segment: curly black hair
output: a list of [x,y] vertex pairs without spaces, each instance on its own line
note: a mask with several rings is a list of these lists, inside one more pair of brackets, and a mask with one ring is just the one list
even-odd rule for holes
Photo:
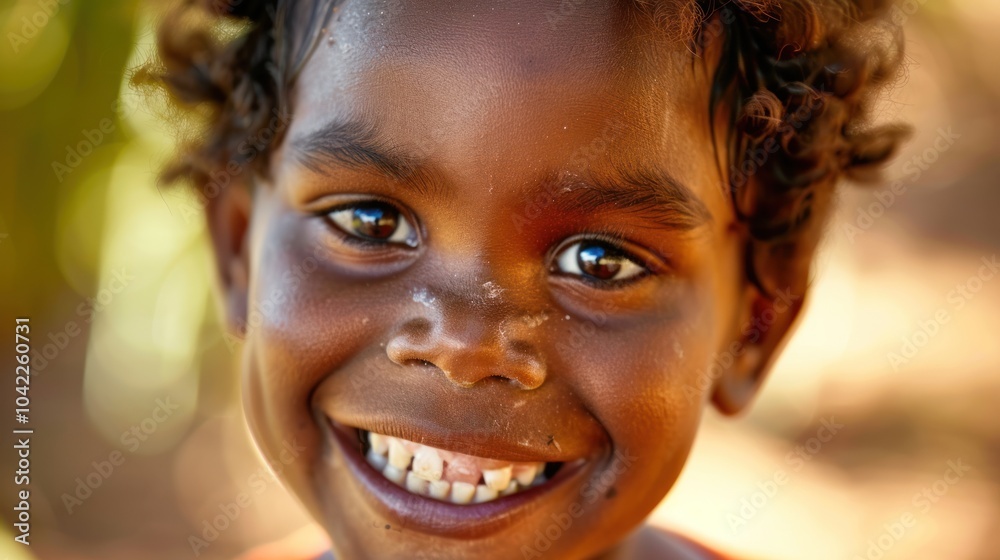
[[[747,274],[765,294],[784,287],[803,294],[810,264],[841,177],[869,183],[878,177],[878,169],[890,158],[908,130],[900,126],[869,127],[871,107],[879,91],[898,76],[904,60],[901,28],[889,20],[890,0],[620,0],[631,3],[667,33],[678,34],[688,45],[694,63],[712,41],[722,41],[722,54],[715,71],[709,106],[711,119],[722,115],[730,126],[726,138],[716,138],[717,152],[729,154],[729,161],[719,161],[720,175],[727,176],[733,204],[747,235]],[[161,86],[169,92],[175,104],[201,123],[199,133],[187,141],[163,175],[165,182],[186,178],[204,192],[214,173],[232,164],[266,174],[268,150],[279,143],[283,130],[273,130],[274,115],[290,115],[287,94],[308,56],[320,40],[340,0],[297,2],[289,0],[182,0],[167,12],[158,35],[159,61],[138,70],[134,83]],[[256,138],[270,126],[268,141],[246,150],[247,138]]]

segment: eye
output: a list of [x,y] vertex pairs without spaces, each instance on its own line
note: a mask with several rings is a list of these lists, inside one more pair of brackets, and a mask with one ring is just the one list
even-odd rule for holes
[[334,209],[328,213],[329,220],[344,233],[359,242],[370,244],[400,244],[416,248],[418,240],[415,228],[399,209],[386,202],[373,200],[354,203]]
[[581,240],[573,243],[562,250],[556,257],[555,267],[564,274],[580,276],[591,281],[602,282],[616,282],[630,280],[644,275],[648,272],[647,268],[637,262],[620,248],[609,242],[598,240]]

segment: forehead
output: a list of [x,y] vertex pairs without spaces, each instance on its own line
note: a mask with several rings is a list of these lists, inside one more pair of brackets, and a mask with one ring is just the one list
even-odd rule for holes
[[331,121],[366,123],[397,145],[415,150],[458,174],[471,163],[499,177],[522,173],[547,174],[585,153],[588,165],[651,164],[668,167],[674,177],[697,176],[710,144],[707,115],[708,83],[684,45],[661,37],[627,2],[514,0],[498,3],[391,0],[384,2],[347,1],[340,4],[298,80],[294,100],[296,118],[289,137],[305,134]]

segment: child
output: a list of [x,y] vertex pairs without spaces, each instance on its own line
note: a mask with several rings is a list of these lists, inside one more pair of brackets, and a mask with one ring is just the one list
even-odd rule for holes
[[254,439],[265,456],[277,457],[292,440],[306,449],[280,475],[331,537],[336,558],[714,558],[721,557],[676,535],[641,526],[678,478],[706,404],[730,415],[741,411],[756,393],[802,307],[812,256],[841,177],[865,178],[890,156],[902,133],[896,128],[865,129],[866,108],[875,89],[893,76],[902,56],[897,28],[876,19],[887,8],[878,0],[671,0],[448,2],[424,0],[382,1],[188,0],[167,15],[160,34],[161,63],[138,78],[161,84],[205,126],[165,176],[190,179],[203,195],[231,329],[243,338],[244,405]]

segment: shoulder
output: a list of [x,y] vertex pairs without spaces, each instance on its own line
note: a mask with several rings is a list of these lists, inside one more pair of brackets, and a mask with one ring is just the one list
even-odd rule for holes
[[315,527],[307,527],[279,541],[257,547],[238,557],[237,560],[336,560],[330,551],[329,541],[325,534]]
[[639,558],[652,557],[666,557],[687,560],[741,560],[736,557],[719,551],[676,532],[663,528],[651,526],[646,526],[641,532],[636,543],[636,551]]
[[269,545],[253,549],[238,557],[238,560],[336,560],[331,552],[322,553],[318,551],[314,552],[299,552],[291,550],[283,550],[273,545]]

